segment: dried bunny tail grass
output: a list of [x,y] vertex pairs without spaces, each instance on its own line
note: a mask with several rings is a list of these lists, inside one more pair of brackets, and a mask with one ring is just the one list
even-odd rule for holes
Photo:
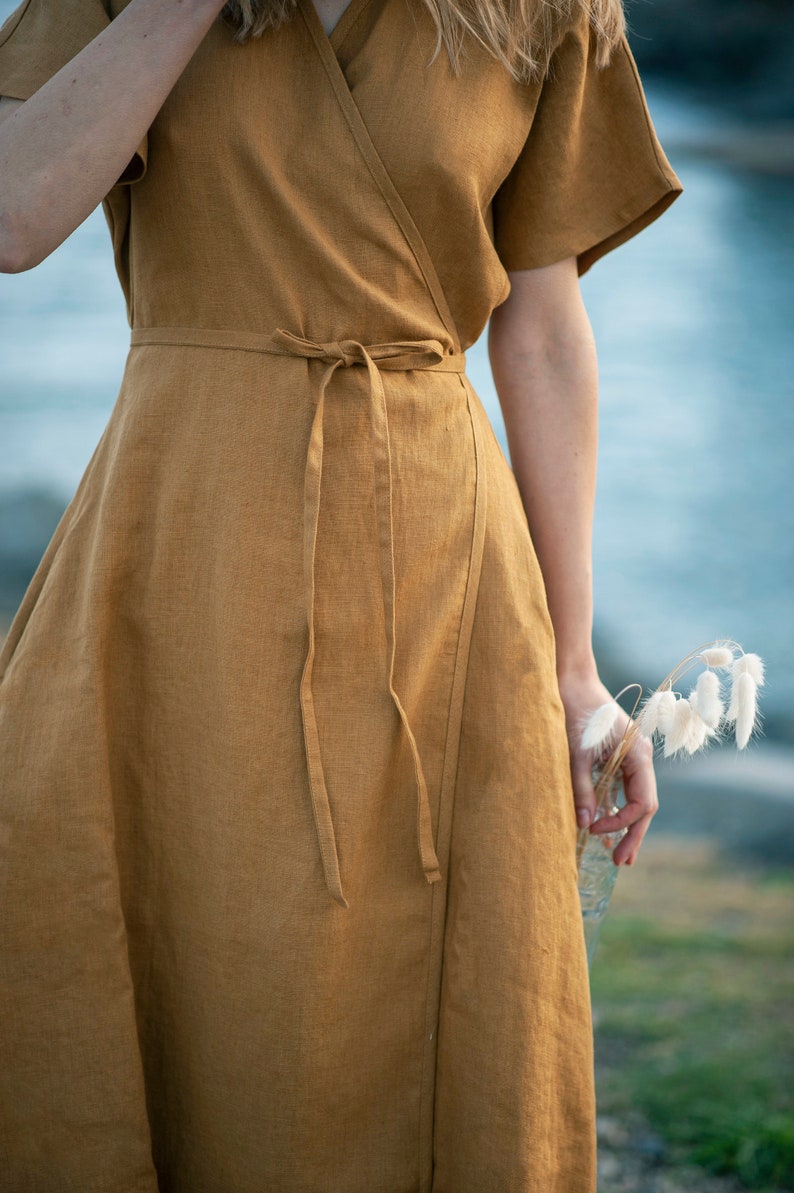
[[685,748],[690,730],[690,723],[694,715],[694,711],[689,701],[680,697],[676,701],[672,717],[672,722],[669,729],[665,735],[664,757],[670,757]]
[[[728,735],[727,725],[735,725],[736,743],[741,750],[746,746],[758,724],[757,689],[764,677],[764,665],[758,655],[745,653],[738,643],[723,640],[708,643],[687,654],[644,703],[638,716],[634,718],[643,693],[639,684],[630,684],[610,702],[597,708],[583,724],[582,748],[597,750],[598,798],[603,805],[611,796],[625,758],[639,735],[651,742],[656,735],[662,741],[664,757],[668,758],[683,751],[693,755],[710,741]],[[622,710],[617,701],[632,687],[639,693],[620,735],[616,732]],[[687,698],[682,697],[673,687],[686,672],[705,666]],[[731,700],[726,713],[720,679],[715,670],[731,667]]]
[[750,675],[758,687],[763,686],[765,678],[765,670],[763,661],[756,653],[747,653],[742,655],[734,661],[732,671],[733,677],[735,681],[740,675],[745,674]]
[[693,754],[702,748],[712,732],[699,713],[697,706],[692,704],[690,696],[690,705],[693,710],[687,725],[684,740],[684,748],[689,754]]
[[676,704],[676,696],[670,689],[658,689],[648,698],[638,720],[639,731],[643,737],[650,739],[656,734],[665,735],[671,727]]
[[721,696],[721,689],[718,677],[712,670],[705,670],[698,679],[693,695],[696,701],[697,711],[710,730],[717,730],[724,713],[724,707]]
[[734,661],[734,652],[729,646],[725,645],[716,644],[702,651],[698,657],[707,667],[721,669],[730,666]]
[[622,710],[616,701],[612,700],[597,708],[587,719],[583,727],[581,739],[581,748],[588,750],[598,750],[614,742],[616,738],[616,726]]
[[757,716],[757,685],[755,680],[749,672],[742,672],[736,679],[733,687],[731,703],[728,713],[728,719],[735,722],[736,743],[740,750],[746,747],[756,726]]
[[[437,38],[433,59],[445,47],[455,74],[459,74],[465,39],[470,36],[503,64],[517,82],[529,82],[541,79],[547,72],[552,53],[564,32],[586,14],[596,42],[596,62],[598,66],[607,66],[612,52],[625,32],[625,17],[622,0],[421,0],[434,22]],[[242,42],[261,35],[265,30],[278,27],[293,16],[297,6],[296,0],[228,0],[222,11],[224,20],[235,29],[235,41]]]
[[659,702],[657,716],[657,727],[660,734],[666,734],[672,726],[677,702],[675,693],[670,690],[661,691],[661,698]]
[[659,705],[665,693],[657,690],[650,695],[643,708],[638,719],[639,731],[642,736],[651,739],[658,730]]

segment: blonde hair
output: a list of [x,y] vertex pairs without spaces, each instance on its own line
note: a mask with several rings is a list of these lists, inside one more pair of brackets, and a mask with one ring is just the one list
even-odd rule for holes
[[[458,74],[466,36],[473,38],[505,66],[517,81],[529,82],[543,77],[547,71],[552,53],[562,34],[586,14],[596,39],[596,61],[599,66],[607,65],[612,50],[625,32],[624,0],[422,0],[436,26],[437,36],[434,59],[443,47],[447,50],[453,70]],[[297,0],[227,0],[221,15],[235,30],[235,41],[243,42],[291,19],[297,9]]]

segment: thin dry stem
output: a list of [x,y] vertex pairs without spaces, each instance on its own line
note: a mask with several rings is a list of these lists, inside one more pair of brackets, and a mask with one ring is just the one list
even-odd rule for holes
[[673,689],[673,685],[698,664],[699,656],[706,650],[718,646],[724,647],[744,652],[740,644],[732,640],[718,639],[704,644],[687,654],[658,686],[655,690],[660,691]]

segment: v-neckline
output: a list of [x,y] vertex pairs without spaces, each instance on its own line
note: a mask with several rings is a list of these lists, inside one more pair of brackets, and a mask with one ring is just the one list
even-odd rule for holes
[[323,39],[328,42],[335,55],[355,22],[370,2],[370,0],[351,0],[340,16],[330,33],[327,33],[313,0],[302,0],[303,7],[307,17],[319,31]]
[[460,351],[460,338],[438,274],[420,232],[393,181],[374,143],[337,54],[337,49],[355,21],[372,0],[352,0],[329,36],[325,30],[313,0],[297,0],[297,5],[316,49],[349,130],[390,212],[411,250],[442,322],[450,337],[455,353]]

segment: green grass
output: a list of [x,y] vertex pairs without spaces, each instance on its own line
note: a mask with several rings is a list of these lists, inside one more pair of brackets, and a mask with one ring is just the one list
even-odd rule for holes
[[663,840],[646,842],[636,870],[621,874],[597,951],[591,975],[596,1031],[597,1081],[600,1113],[626,1117],[638,1112],[669,1145],[672,1155],[716,1174],[731,1174],[749,1189],[794,1191],[794,875],[779,872],[763,876],[720,860],[704,843]]

